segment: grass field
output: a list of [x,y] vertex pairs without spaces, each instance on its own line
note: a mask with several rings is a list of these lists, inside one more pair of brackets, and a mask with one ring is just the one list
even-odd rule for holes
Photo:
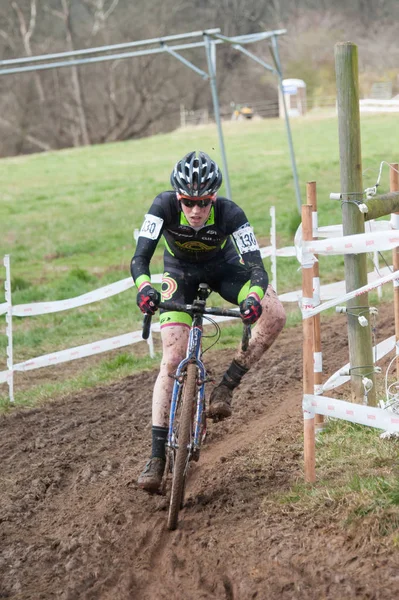
[[[129,263],[134,250],[133,230],[141,225],[143,216],[156,194],[170,188],[169,176],[175,161],[194,147],[208,152],[221,164],[216,128],[210,125],[177,131],[140,140],[11,158],[0,161],[0,256],[11,255],[13,304],[58,300],[73,297],[129,276]],[[261,245],[269,245],[270,206],[276,206],[278,247],[293,244],[293,235],[299,223],[287,140],[283,120],[263,120],[243,122],[228,122],[223,126],[233,199],[243,207],[253,225]],[[14,361],[18,362],[32,357],[136,330],[141,326],[141,316],[135,304],[135,293],[130,290],[107,300],[76,309],[39,317],[14,318]],[[291,122],[301,191],[304,200],[307,181],[317,181],[319,216],[319,226],[341,222],[341,203],[329,200],[330,192],[340,190],[337,118],[314,119],[302,118]],[[396,146],[397,117],[391,114],[362,118],[362,144],[364,187],[375,185],[381,161],[398,162]],[[128,350],[122,359],[104,359],[101,366],[72,385],[91,385],[143,367],[143,362]],[[283,258],[278,261],[278,292],[300,288],[300,273],[296,260]],[[343,279],[343,257],[322,260],[321,277],[323,283]],[[21,402],[68,391],[66,382],[55,390],[42,388],[31,394],[15,392]],[[6,367],[5,319],[0,316],[0,371]],[[152,273],[160,273],[162,266],[162,249],[160,244],[152,264]],[[233,343],[240,326],[228,326],[224,343]],[[388,191],[388,168],[384,167],[380,191]],[[0,389],[4,401],[8,391],[3,384]],[[299,318],[293,311],[290,322]]]

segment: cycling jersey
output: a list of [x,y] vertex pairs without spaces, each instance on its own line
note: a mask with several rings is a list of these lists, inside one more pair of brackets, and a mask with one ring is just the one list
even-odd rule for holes
[[251,288],[256,287],[258,295],[263,296],[268,284],[268,277],[263,264],[256,238],[244,212],[237,204],[223,197],[218,196],[216,201],[212,206],[208,219],[202,227],[196,228],[189,225],[174,191],[166,191],[157,196],[145,217],[138,239],[136,251],[131,263],[131,273],[137,287],[150,280],[149,265],[160,238],[163,234],[166,243],[165,256],[194,266],[200,264],[224,261],[229,262],[239,259],[247,273]]

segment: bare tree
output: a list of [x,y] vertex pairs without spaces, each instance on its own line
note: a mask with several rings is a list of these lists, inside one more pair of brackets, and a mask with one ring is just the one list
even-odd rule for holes
[[[148,39],[217,27],[226,35],[231,36],[285,27],[289,33],[278,40],[285,77],[300,77],[306,81],[310,93],[313,88],[320,94],[334,94],[334,44],[345,37],[358,43],[362,80],[370,86],[373,77],[385,75],[396,81],[398,58],[396,24],[399,8],[398,0],[335,0],[333,11],[330,0],[178,0],[153,0],[149,3],[124,0],[12,0],[0,3],[0,55],[3,59],[37,55]],[[212,112],[212,101],[209,84],[186,66],[166,54],[148,56],[11,75],[0,77],[0,155],[6,155],[138,137],[175,128],[179,123],[179,107],[182,102],[188,110],[207,108]],[[231,103],[276,99],[276,81],[264,69],[227,44],[217,46],[217,80],[219,99],[223,108]],[[201,48],[181,51],[185,57],[205,71],[207,67],[205,51]],[[261,42],[248,48],[271,63],[267,43]]]
[[[79,73],[75,64],[70,67],[71,71],[72,84],[78,117],[80,137],[84,145],[90,144],[90,140],[87,126],[85,110],[84,106],[81,86],[79,77]],[[54,15],[60,18],[64,22],[65,28],[66,44],[68,51],[73,51],[75,50],[72,31],[72,23],[70,7],[70,0],[60,0],[61,6],[61,10],[50,10]],[[79,145],[79,136],[77,136],[75,130],[74,139],[74,145]],[[66,109],[70,112],[72,109],[70,105],[66,105]]]
[[94,36],[100,31],[104,29],[108,18],[115,10],[120,0],[84,0],[84,3],[90,8],[94,10],[94,16],[92,30],[92,36]]
[[[26,55],[31,57],[33,54],[31,46],[31,39],[36,26],[37,8],[37,0],[30,0],[30,12],[29,23],[28,25],[24,14],[16,0],[13,0],[12,7],[16,13],[18,19],[20,31]],[[41,82],[40,77],[38,72],[34,72],[34,76],[37,90],[40,101],[43,102],[45,97],[44,91]]]

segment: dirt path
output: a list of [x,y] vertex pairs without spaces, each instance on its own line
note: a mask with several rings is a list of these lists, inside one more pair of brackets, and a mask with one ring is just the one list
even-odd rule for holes
[[[302,477],[301,358],[301,330],[285,329],[275,346],[247,376],[234,398],[234,416],[227,422],[210,425],[207,445],[190,475],[186,503],[177,532],[166,532],[166,500],[162,496],[150,497],[136,487],[136,479],[150,449],[150,395],[157,372],[145,372],[113,385],[100,388],[35,409],[0,417],[0,598],[26,599],[96,600],[215,599],[219,600],[275,599],[396,599],[399,587],[399,558],[393,549],[367,542],[366,532],[342,529],[341,516],[327,506],[316,514],[294,511],[287,505],[278,505],[270,500],[276,492],[287,490]],[[337,316],[323,325],[323,355],[326,375],[347,363],[345,320]],[[219,377],[232,358],[230,350],[210,354],[206,362]],[[392,307],[380,308],[379,341],[393,334]]]

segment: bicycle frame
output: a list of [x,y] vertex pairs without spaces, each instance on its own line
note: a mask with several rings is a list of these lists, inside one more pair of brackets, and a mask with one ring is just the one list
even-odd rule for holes
[[194,313],[193,320],[190,330],[186,356],[180,363],[176,370],[171,402],[167,446],[171,449],[177,450],[178,444],[174,434],[175,417],[184,379],[185,371],[187,364],[195,361],[199,376],[194,430],[192,439],[189,450],[189,459],[200,447],[201,443],[201,439],[203,416],[205,408],[205,392],[206,370],[201,358],[202,352],[203,319],[202,314]]
[[[173,471],[174,456],[178,448],[178,433],[175,428],[177,409],[181,397],[188,363],[195,363],[198,377],[197,382],[197,397],[193,430],[189,444],[187,465],[191,459],[198,460],[200,448],[204,431],[205,407],[205,384],[207,380],[207,375],[205,367],[202,361],[202,343],[204,315],[209,315],[235,317],[240,317],[239,313],[235,310],[224,308],[206,307],[206,301],[211,291],[207,284],[199,284],[198,296],[190,305],[171,302],[161,302],[159,306],[167,310],[187,312],[192,315],[193,320],[191,325],[185,358],[180,362],[173,376],[174,380],[170,409],[168,435],[166,446],[169,450],[168,455],[171,461],[171,470]],[[143,339],[148,339],[151,325],[151,314],[145,314],[143,324]],[[242,341],[242,350],[247,350],[251,325],[244,325]]]

